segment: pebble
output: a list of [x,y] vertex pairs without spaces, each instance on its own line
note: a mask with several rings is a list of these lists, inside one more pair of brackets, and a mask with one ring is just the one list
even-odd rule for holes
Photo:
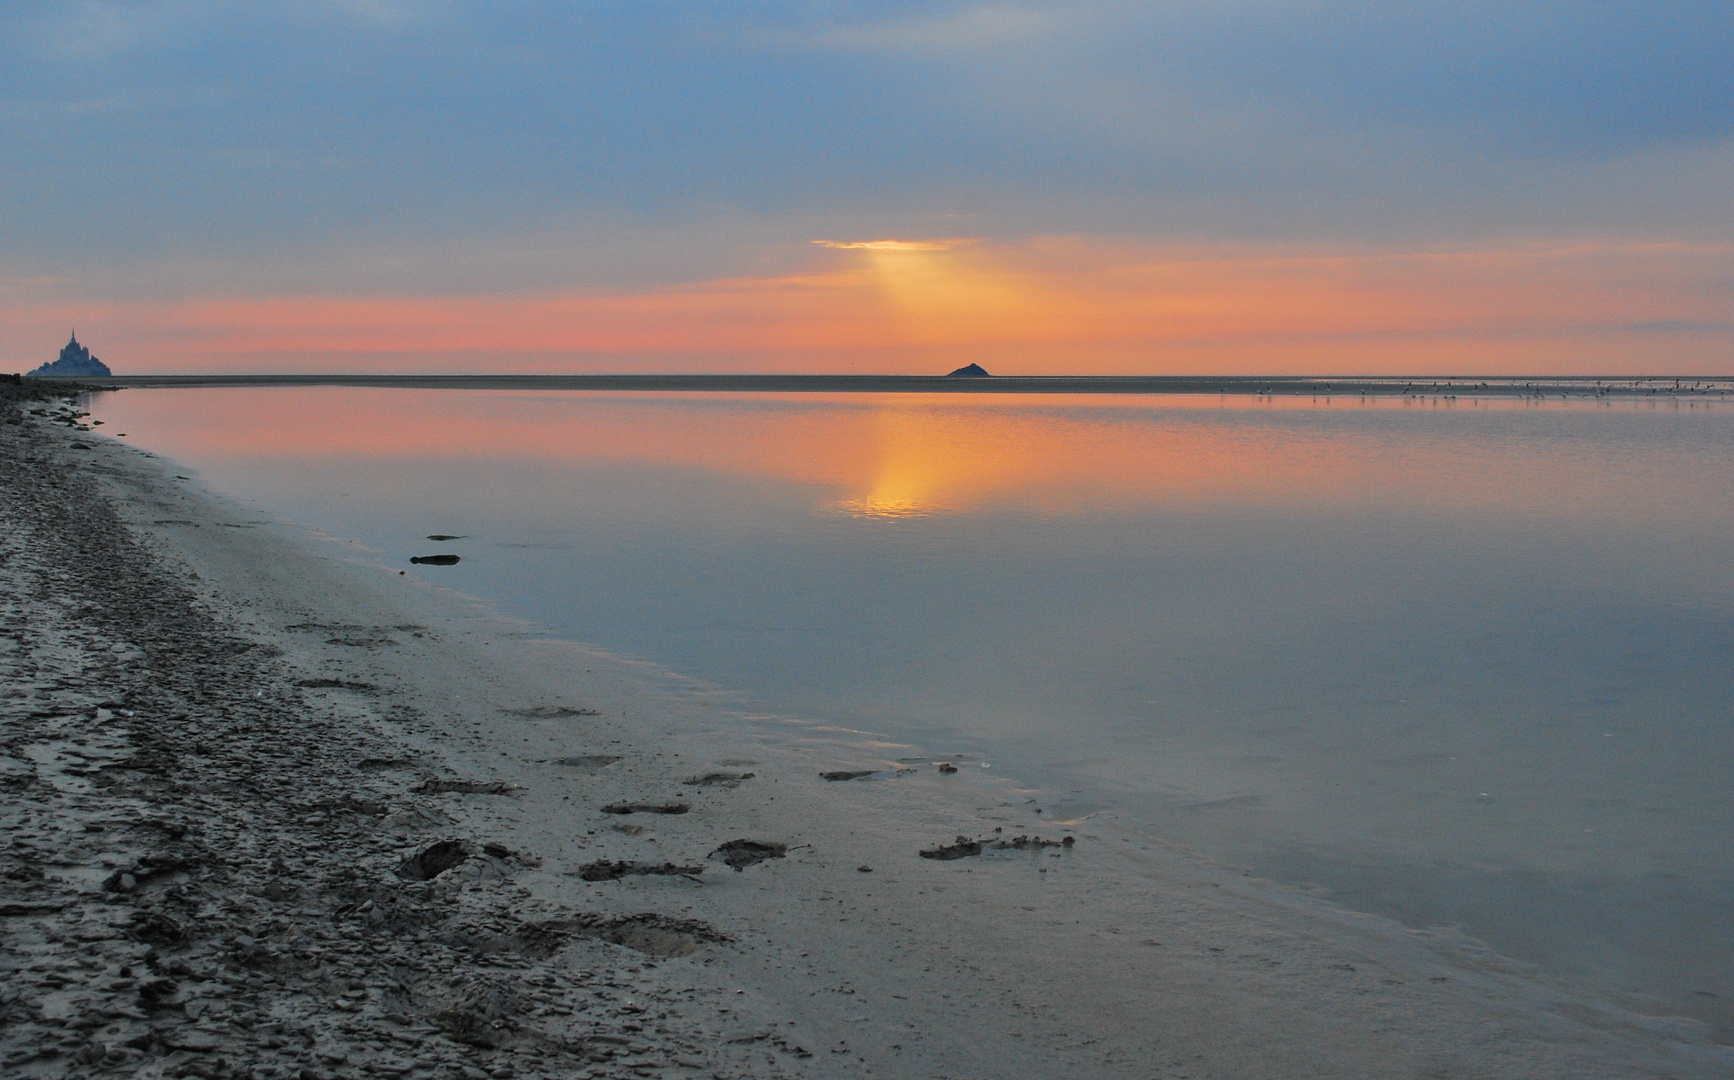
[[[35,421],[0,427],[0,644],[12,696],[0,701],[9,746],[0,801],[0,900],[26,916],[6,919],[0,959],[0,1071],[80,1078],[100,1067],[153,1077],[241,1062],[260,1076],[458,1075],[506,1080],[521,1074],[497,1055],[532,1051],[545,1076],[588,1077],[589,1038],[637,1032],[636,1013],[616,1012],[608,985],[629,986],[638,1006],[657,1015],[658,1036],[644,1039],[646,1070],[677,1046],[702,1044],[720,992],[664,980],[627,949],[587,954],[583,969],[554,954],[514,955],[510,935],[525,922],[587,915],[537,908],[514,879],[526,863],[503,857],[458,890],[441,881],[405,882],[390,871],[409,855],[468,828],[446,795],[417,793],[390,771],[360,769],[362,760],[405,760],[411,751],[299,685],[331,674],[297,668],[235,608],[162,558],[124,518],[130,507],[182,506],[195,495],[174,490],[124,449],[97,447],[90,470],[63,467],[55,433]],[[397,628],[322,626],[308,633],[319,648],[327,638],[382,639]],[[742,1076],[765,1070],[746,1048],[722,1048],[728,1067]],[[476,1031],[505,1044],[490,1052],[453,1039]],[[419,720],[410,702],[390,702],[396,722]],[[546,1013],[533,1017],[522,988],[533,985]]]

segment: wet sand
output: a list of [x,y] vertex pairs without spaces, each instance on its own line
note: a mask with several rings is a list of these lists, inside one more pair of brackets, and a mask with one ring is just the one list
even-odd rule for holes
[[175,474],[174,466],[26,404],[0,425],[0,600],[5,616],[4,849],[0,849],[0,1066],[8,1076],[355,1076],[1428,1077],[1729,1076],[1734,1058],[1694,1021],[1641,1016],[1594,1000],[1456,935],[1418,933],[1117,833],[1109,822],[1046,822],[1014,786],[971,762],[897,761],[904,753],[843,731],[743,729],[698,690],[640,665],[559,641],[336,543],[248,515]]

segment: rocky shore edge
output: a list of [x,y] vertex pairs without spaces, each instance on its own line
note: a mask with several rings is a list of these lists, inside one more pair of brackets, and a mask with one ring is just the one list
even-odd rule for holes
[[[79,410],[60,385],[33,380],[0,383],[0,671],[5,670],[0,767],[0,1071],[10,1077],[113,1076],[323,1078],[358,1076],[548,1077],[797,1075],[804,1051],[759,1029],[727,1030],[692,1019],[718,994],[658,979],[656,960],[723,936],[703,923],[651,912],[530,918],[511,874],[521,857],[503,846],[431,839],[452,829],[435,793],[407,794],[380,772],[403,749],[349,722],[279,650],[219,616],[183,570],[165,561],[123,523],[82,454]],[[356,868],[361,853],[404,858],[391,885]],[[573,942],[614,943],[576,963],[549,961]],[[429,879],[463,863],[462,883]]]

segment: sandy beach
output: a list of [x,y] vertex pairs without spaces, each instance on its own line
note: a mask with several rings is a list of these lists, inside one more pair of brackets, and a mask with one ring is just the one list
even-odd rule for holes
[[974,760],[928,761],[851,731],[742,727],[700,686],[513,621],[346,544],[252,515],[200,488],[169,462],[83,428],[61,398],[0,402],[0,578],[5,678],[0,1068],[7,1076],[510,1077],[1706,1077],[1734,1075],[1734,1056],[1698,1023],[1597,1000],[1449,931],[1417,932],[1141,839],[1105,820],[1051,821],[1009,781]]

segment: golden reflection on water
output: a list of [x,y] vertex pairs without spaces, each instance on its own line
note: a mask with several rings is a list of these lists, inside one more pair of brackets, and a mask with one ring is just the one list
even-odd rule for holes
[[836,508],[855,517],[901,519],[972,508],[995,494],[1013,493],[1028,480],[1024,467],[1029,439],[1052,425],[1036,425],[1038,431],[1007,431],[1001,417],[980,414],[963,421],[955,411],[904,407],[893,404],[873,411],[865,421],[867,455],[857,464],[857,476],[837,477],[851,493],[836,502]]
[[[1439,413],[1440,405],[1191,397],[979,397],[895,395],[620,395],[339,388],[266,388],[207,390],[136,390],[104,397],[98,408],[120,430],[137,429],[155,449],[191,460],[265,458],[460,459],[560,466],[643,464],[814,488],[815,509],[869,519],[897,520],[1005,506],[1052,515],[1157,506],[1405,504],[1449,512],[1608,516],[1691,511],[1706,495],[1680,483],[1682,461],[1662,455],[1642,467],[1605,468],[1570,438],[1536,441],[1514,417],[1493,435],[1467,424],[1359,422],[1392,411]],[[1462,412],[1536,411],[1520,405],[1475,403],[1455,407]]]
[[853,517],[872,519],[898,520],[930,516],[935,511],[914,499],[889,496],[879,493],[871,493],[860,498],[841,500],[835,507]]

